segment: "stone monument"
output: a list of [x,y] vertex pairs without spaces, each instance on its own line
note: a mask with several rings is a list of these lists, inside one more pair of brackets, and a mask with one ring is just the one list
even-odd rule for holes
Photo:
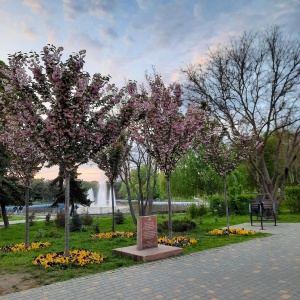
[[157,220],[156,216],[143,216],[138,218],[137,225],[137,250],[142,250],[152,248],[157,248],[158,246],[157,225]]
[[182,248],[164,245],[158,244],[157,225],[157,216],[142,216],[138,218],[137,225],[137,245],[121,248],[114,249],[112,253],[120,253],[125,256],[132,258],[137,261],[148,261],[162,259],[164,258],[181,254],[184,250]]

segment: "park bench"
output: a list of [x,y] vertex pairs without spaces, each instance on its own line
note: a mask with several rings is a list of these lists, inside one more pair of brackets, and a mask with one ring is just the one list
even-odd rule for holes
[[[260,221],[261,225],[261,229],[263,230],[263,222],[266,221],[274,221],[276,227],[277,218],[276,213],[277,215],[276,208],[276,204],[271,201],[270,199],[266,199],[263,195],[257,195],[257,198],[250,203],[249,206],[249,210],[250,216],[251,226],[253,226],[253,221]],[[256,220],[253,219],[253,216],[256,216]]]

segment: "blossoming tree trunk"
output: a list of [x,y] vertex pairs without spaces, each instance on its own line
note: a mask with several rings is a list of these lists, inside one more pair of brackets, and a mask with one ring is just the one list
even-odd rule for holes
[[169,239],[172,239],[172,213],[171,198],[171,194],[170,179],[170,175],[166,175],[167,184],[168,196],[168,235]]
[[29,246],[29,185],[26,185],[25,190],[25,247],[28,248]]
[[112,203],[112,231],[115,232],[115,214],[114,199],[114,183],[112,180],[110,183],[110,188]]
[[5,204],[1,202],[0,204],[1,206],[1,211],[3,219],[5,229],[8,229],[9,227],[9,222],[6,210]]
[[70,228],[69,224],[70,218],[69,214],[70,202],[70,174],[71,173],[67,172],[65,178],[66,183],[65,194],[65,255],[68,256],[70,255]]
[[224,199],[225,203],[226,215],[226,224],[228,232],[229,234],[229,210],[228,206],[227,189],[227,182],[226,175],[223,176],[224,192]]

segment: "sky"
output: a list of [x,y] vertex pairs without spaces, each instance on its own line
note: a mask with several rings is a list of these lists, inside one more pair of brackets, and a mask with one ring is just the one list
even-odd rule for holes
[[[91,74],[98,73],[111,76],[111,82],[120,87],[124,86],[126,80],[135,80],[140,83],[144,81],[146,72],[151,73],[154,67],[157,72],[161,74],[165,83],[183,80],[181,70],[189,65],[205,61],[207,51],[230,42],[230,37],[249,30],[259,31],[276,24],[288,33],[300,34],[300,0],[0,0],[0,25],[1,31],[0,54],[0,60],[7,62],[8,55],[19,51],[24,52],[34,51],[38,53],[48,44],[64,47],[65,56],[83,49],[87,51],[84,70]],[[85,165],[79,169],[81,179],[89,181],[99,179],[100,171],[95,165]],[[47,179],[55,178],[58,172],[57,168],[43,169],[38,176]]]

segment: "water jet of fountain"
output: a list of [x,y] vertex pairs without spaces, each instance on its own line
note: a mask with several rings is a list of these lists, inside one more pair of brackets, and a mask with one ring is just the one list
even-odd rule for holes
[[[92,189],[88,189],[88,199],[92,201],[91,205],[88,209],[89,212],[93,214],[93,213],[97,214],[98,213],[110,213],[112,210],[112,200],[110,186],[107,182],[104,172],[101,172],[99,182],[99,186],[96,198]],[[114,197],[114,207],[116,207],[116,203],[115,194]]]

